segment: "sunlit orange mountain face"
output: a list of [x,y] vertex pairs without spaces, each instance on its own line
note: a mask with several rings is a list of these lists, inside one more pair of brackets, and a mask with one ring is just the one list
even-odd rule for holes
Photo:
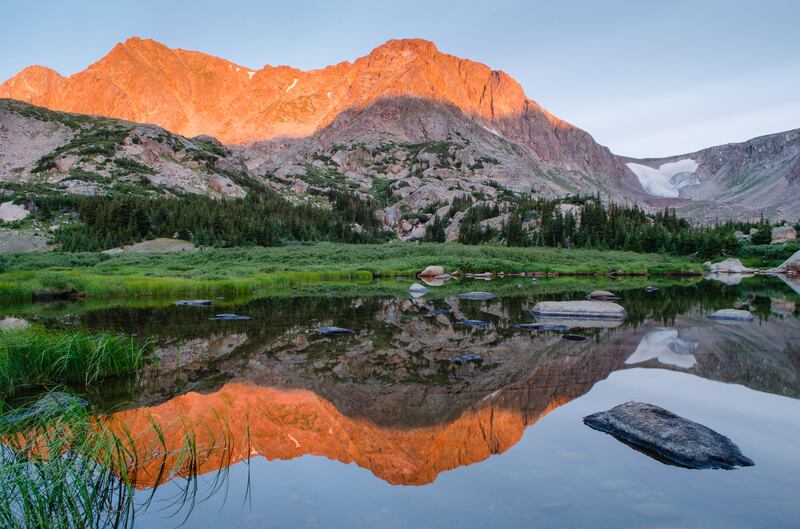
[[152,40],[132,38],[115,46],[110,53],[83,71],[66,78],[43,66],[30,66],[0,86],[0,98],[13,98],[56,110],[99,115],[158,125],[186,136],[208,134],[230,144],[289,137],[305,137],[322,129],[344,113],[364,108],[377,101],[402,97],[419,98],[454,108],[501,137],[531,148],[539,160],[567,169],[587,171],[631,184],[635,179],[622,162],[583,131],[553,116],[526,95],[520,85],[506,74],[479,63],[440,52],[433,43],[421,39],[392,40],[371,51],[370,55],[317,70],[304,71],[286,66],[269,66],[253,69],[195,51],[172,49]]

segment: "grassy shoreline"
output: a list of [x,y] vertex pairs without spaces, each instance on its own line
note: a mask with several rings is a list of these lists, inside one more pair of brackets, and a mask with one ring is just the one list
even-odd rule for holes
[[0,299],[21,300],[69,295],[94,298],[135,297],[149,298],[200,295],[206,296],[263,294],[272,290],[312,283],[346,281],[369,281],[375,278],[414,275],[429,265],[442,265],[449,271],[511,273],[534,272],[564,275],[605,275],[613,271],[626,275],[694,275],[702,273],[702,264],[691,259],[657,254],[641,254],[632,252],[547,248],[512,248],[500,246],[468,246],[457,244],[435,244],[400,243],[369,245],[322,243],[311,245],[225,249],[207,249],[192,253],[170,254],[127,254],[112,256],[88,253],[13,254],[2,257],[0,264],[4,273],[0,274]]

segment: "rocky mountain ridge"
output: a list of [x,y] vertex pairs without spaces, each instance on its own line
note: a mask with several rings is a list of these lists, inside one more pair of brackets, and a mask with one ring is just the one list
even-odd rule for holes
[[[33,162],[54,151],[45,181],[63,183],[68,192],[95,193],[117,180],[216,196],[243,196],[247,191],[234,181],[237,174],[258,179],[294,200],[335,188],[355,193],[366,199],[380,199],[382,225],[402,239],[419,238],[460,196],[501,211],[486,223],[497,229],[506,219],[503,207],[511,197],[526,194],[547,198],[599,194],[603,200],[638,205],[648,210],[676,207],[680,215],[704,223],[730,219],[754,220],[761,216],[795,222],[800,216],[800,129],[667,158],[639,160],[616,156],[579,129],[555,117],[526,96],[520,85],[505,73],[439,51],[433,43],[419,39],[391,40],[356,60],[308,72],[285,66],[251,69],[203,53],[169,48],[153,40],[130,38],[84,71],[65,77],[43,66],[31,66],[0,85],[0,95],[52,109],[123,119],[124,126],[157,140],[130,146],[133,139],[111,134],[109,141],[120,143],[119,157],[147,167],[145,178],[128,178],[119,168],[113,173],[84,159],[75,161],[72,135],[60,130],[65,118],[53,114],[39,120],[59,123],[51,132],[32,122],[30,130],[11,122],[4,102],[0,180],[41,182],[43,170]],[[200,148],[157,141],[175,135],[199,136]],[[447,241],[458,237],[458,218],[447,217]],[[101,186],[75,175],[100,174]],[[201,153],[201,160],[180,158],[183,151]],[[134,163],[123,168],[136,174]]]
[[318,70],[305,71],[283,66],[254,70],[198,52],[170,48],[151,40],[132,38],[114,47],[110,53],[83,71],[66,78],[42,66],[29,67],[0,86],[0,95],[57,110],[99,115],[154,124],[187,137],[207,133],[227,144],[242,143],[286,137],[299,138],[308,136],[335,122],[340,115],[360,111],[379,100],[408,96],[458,108],[465,117],[494,134],[529,151],[525,154],[543,165],[564,172],[575,172],[603,183],[613,192],[622,188],[644,197],[632,173],[606,148],[597,144],[587,133],[553,116],[526,96],[521,86],[504,72],[493,70],[482,64],[440,52],[433,43],[419,39],[391,40],[351,63],[344,62]]
[[720,145],[683,155],[640,160],[625,158],[628,165],[642,178],[642,168],[655,183],[673,192],[674,203],[680,215],[707,222],[731,218],[756,220],[762,215],[769,219],[795,222],[800,219],[800,128],[759,137],[743,142]]

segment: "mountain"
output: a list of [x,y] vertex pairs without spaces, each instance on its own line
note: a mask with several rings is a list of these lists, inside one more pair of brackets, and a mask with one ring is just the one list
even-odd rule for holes
[[[253,69],[198,52],[170,48],[150,39],[130,38],[83,71],[66,78],[43,66],[31,66],[0,85],[0,96],[55,110],[116,118],[141,131],[150,126],[156,136],[170,134],[181,143],[202,134],[198,147],[216,145],[223,155],[188,162],[152,144],[141,154],[121,140],[120,155],[147,165],[165,186],[211,195],[247,193],[233,181],[236,174],[254,178],[291,197],[323,194],[334,187],[381,203],[381,225],[403,239],[420,238],[436,217],[446,221],[447,240],[458,237],[459,219],[443,216],[456,197],[472,197],[479,205],[500,206],[500,216],[484,221],[496,229],[506,220],[504,205],[513,194],[528,193],[547,198],[599,193],[604,200],[639,205],[648,210],[676,207],[680,215],[701,222],[730,219],[753,220],[764,214],[768,219],[795,221],[800,217],[800,129],[667,158],[638,160],[614,155],[585,132],[555,117],[525,95],[521,86],[506,74],[479,63],[440,52],[433,43],[421,39],[390,40],[358,60],[307,71],[280,65]],[[54,136],[0,123],[0,135],[18,152],[32,151],[21,161],[0,153],[0,180],[16,180],[34,174],[33,150],[41,157],[62,146]],[[47,180],[65,180],[71,169],[61,164],[47,168]],[[37,110],[40,119],[61,119]],[[176,152],[198,150],[185,145],[176,147]]]
[[653,195],[675,198],[669,202],[677,207],[679,214],[704,221],[724,220],[730,218],[756,220],[763,214],[768,219],[794,222],[800,219],[800,128],[789,131],[758,137],[745,142],[712,147],[688,154],[662,158],[638,159],[625,159],[629,168],[636,173],[645,189]]
[[[520,85],[506,74],[479,63],[442,53],[430,42],[418,39],[389,41],[352,63],[344,62],[318,70],[303,71],[285,66],[251,69],[198,52],[170,48],[151,40],[132,38],[115,46],[110,53],[83,71],[66,78],[43,66],[30,66],[0,86],[0,95],[57,110],[94,114],[157,125],[184,136],[211,135],[228,144],[268,140],[283,137],[302,138],[320,131],[345,116],[356,115],[380,101],[411,97],[439,106],[442,113],[457,111],[461,129],[479,127],[509,143],[507,149],[519,151],[527,172],[554,173],[544,186],[564,195],[585,189],[605,190],[616,198],[646,198],[631,171],[606,148],[597,144],[587,133],[553,116],[526,96]],[[415,135],[429,135],[424,123],[417,123]]]

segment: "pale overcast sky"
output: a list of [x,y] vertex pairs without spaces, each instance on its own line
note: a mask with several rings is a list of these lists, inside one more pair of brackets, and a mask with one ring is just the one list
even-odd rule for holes
[[687,153],[711,145],[744,140],[764,134],[800,127],[800,0],[720,1],[516,1],[512,0],[440,2],[408,0],[401,2],[361,1],[284,1],[280,2],[136,0],[121,2],[3,0],[0,39],[0,79],[4,80],[29,64],[43,64],[67,75],[83,69],[109,51],[115,43],[131,36],[151,37],[169,46],[202,51],[251,67],[282,64],[308,69],[357,58],[389,38],[420,37],[434,41],[441,50],[504,70],[521,83],[529,96],[558,116],[586,130],[618,154],[642,157]]

